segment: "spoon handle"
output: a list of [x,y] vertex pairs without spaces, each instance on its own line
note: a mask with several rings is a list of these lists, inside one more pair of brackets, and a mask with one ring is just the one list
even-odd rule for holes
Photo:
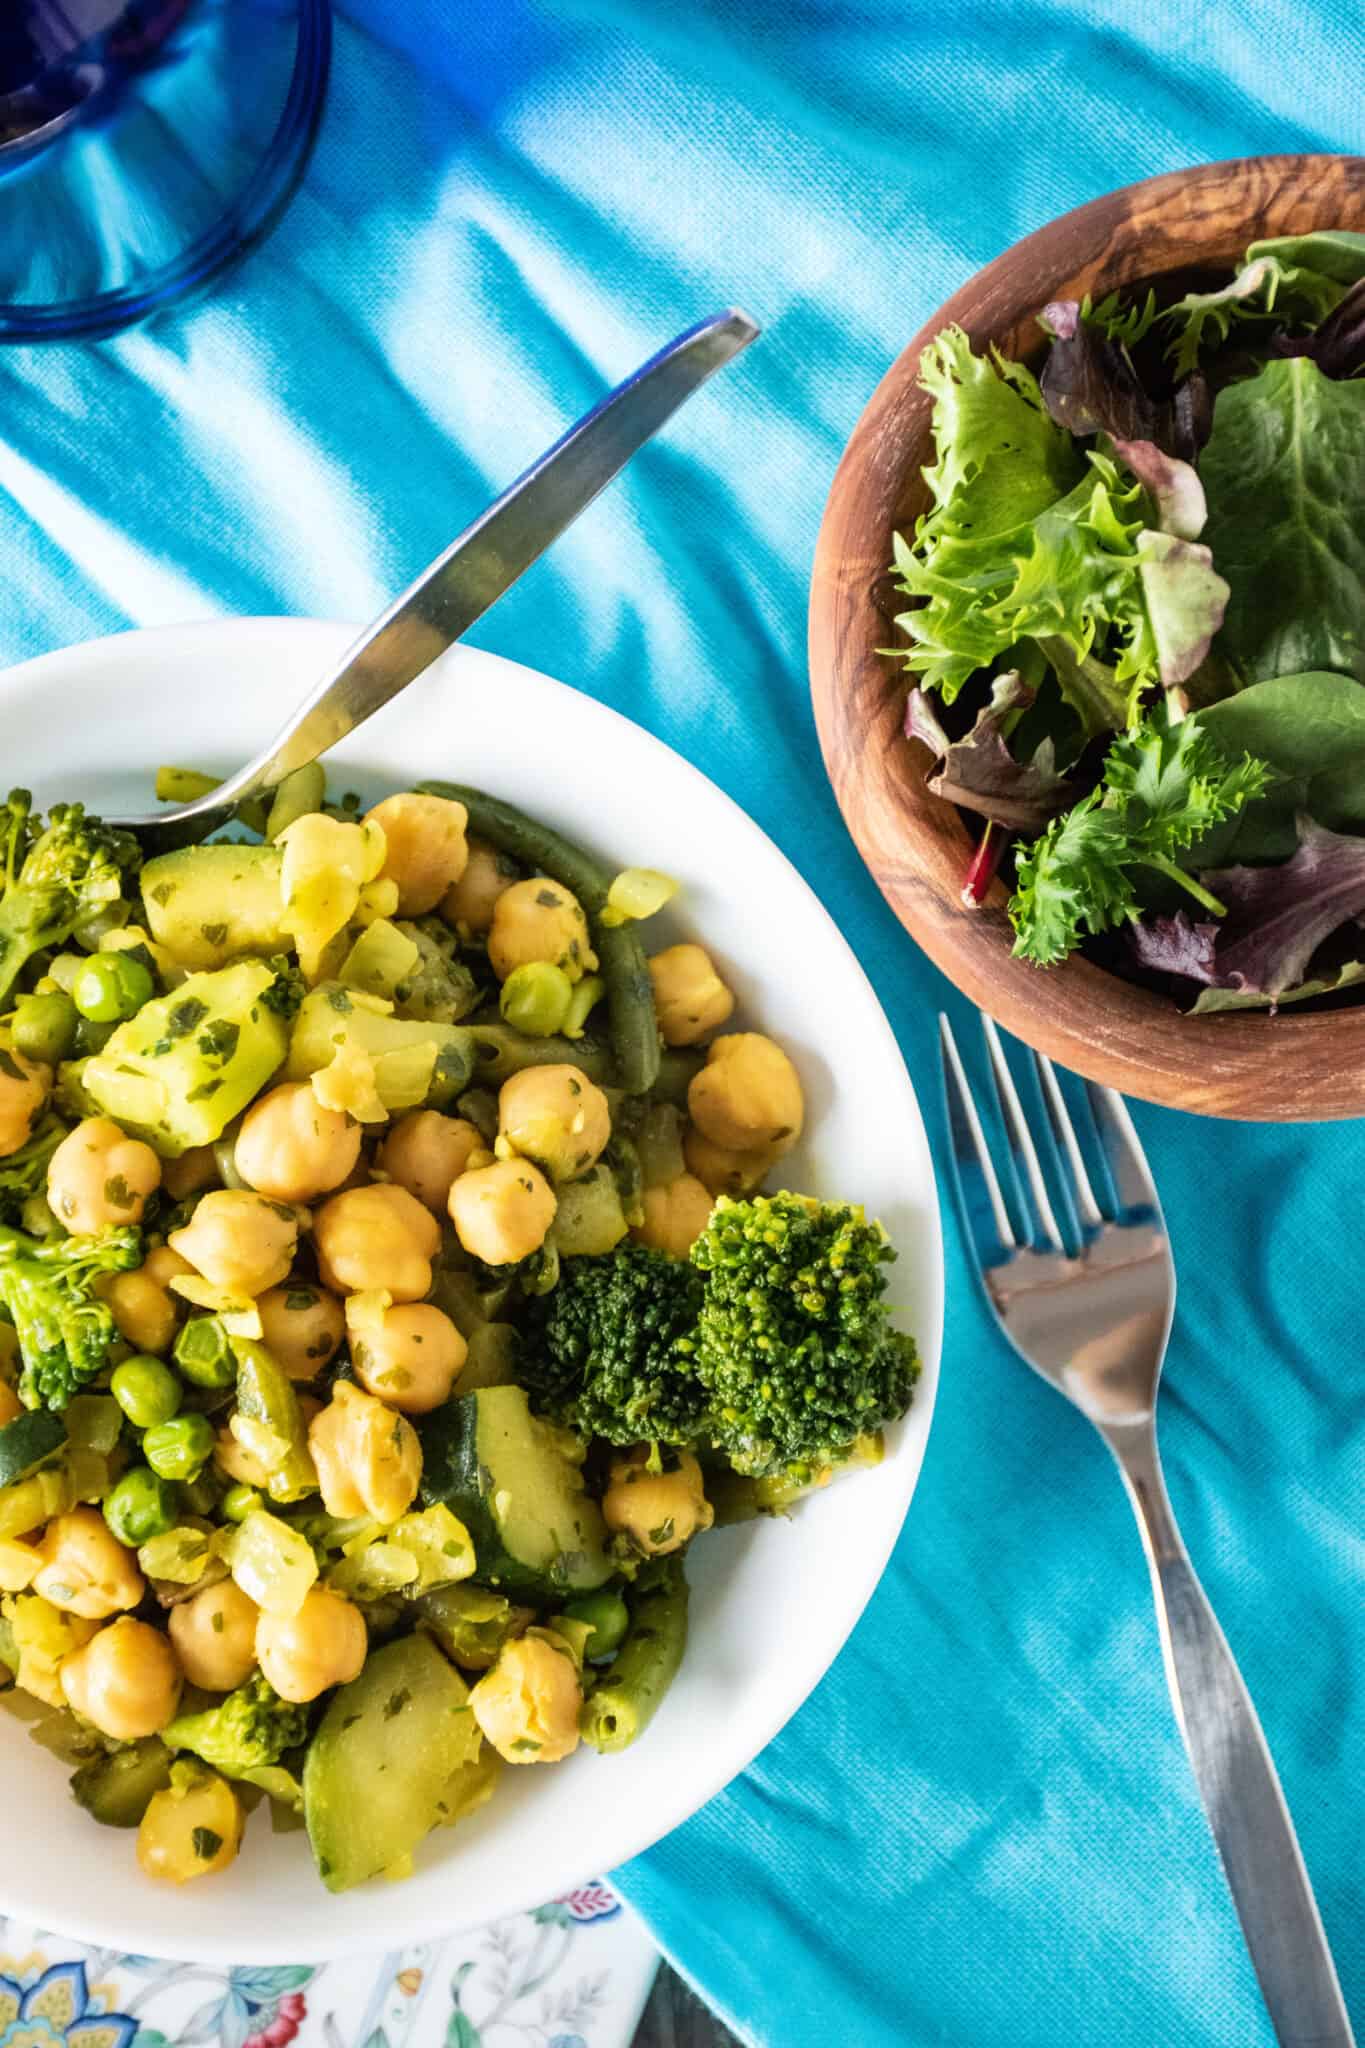
[[[389,701],[460,637],[581,513],[639,449],[712,374],[745,348],[761,330],[743,312],[732,309],[703,321],[676,338],[587,413],[444,550],[411,586],[353,642],[335,669],[324,677],[263,752],[209,795],[173,814],[176,823],[219,811],[278,783],[283,776],[317,758]],[[165,814],[148,825],[172,823]]]

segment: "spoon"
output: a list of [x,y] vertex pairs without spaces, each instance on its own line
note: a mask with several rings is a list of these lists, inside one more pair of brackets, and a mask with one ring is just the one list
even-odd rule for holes
[[464,634],[580,514],[635,453],[710,376],[755,340],[761,329],[743,312],[732,308],[683,332],[587,413],[463,532],[350,646],[336,667],[326,673],[269,744],[241,770],[199,799],[156,814],[111,818],[107,822],[135,830],[147,851],[167,850],[206,837],[242,802],[276,786],[286,775],[314,761],[393,698]]

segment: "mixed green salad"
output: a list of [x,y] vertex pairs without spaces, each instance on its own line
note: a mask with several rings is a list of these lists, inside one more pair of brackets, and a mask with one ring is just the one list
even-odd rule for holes
[[[23,790],[0,806],[0,1700],[74,1768],[73,1793],[99,1822],[134,1829],[144,1871],[180,1883],[231,1864],[251,1805],[267,1802],[276,1827],[304,1826],[329,1889],[405,1874],[423,1837],[482,1806],[503,1768],[623,1749],[643,1732],[681,1663],[687,1633],[686,1547],[714,1524],[772,1512],[881,1455],[881,1428],[912,1401],[916,1348],[888,1320],[886,1234],[856,1207],[761,1189],[806,1120],[799,1074],[776,1041],[734,1024],[735,997],[704,947],[687,941],[646,953],[639,932],[676,886],[650,869],[612,875],[542,822],[476,790],[432,783],[375,804],[330,803],[316,767],[240,818],[233,837],[144,860],[135,839],[66,804],[38,818]],[[202,793],[213,779],[168,769],[157,788],[169,800]]]
[[1014,952],[1045,967],[1082,946],[1105,966],[1158,984],[1198,1011],[1264,1006],[1338,993],[1365,977],[1365,377],[1365,234],[1330,229],[1251,245],[1234,277],[1162,305],[1152,291],[1046,305],[1037,317],[1047,346],[1039,375],[946,329],[922,355],[920,377],[933,402],[934,463],[923,471],[932,501],[911,535],[895,537],[893,577],[907,599],[896,655],[913,674],[904,729],[935,756],[928,787],[983,822],[963,899],[979,904],[998,868],[1012,862]]

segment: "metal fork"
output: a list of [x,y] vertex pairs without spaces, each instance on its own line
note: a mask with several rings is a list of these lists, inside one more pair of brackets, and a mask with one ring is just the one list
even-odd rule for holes
[[1019,1355],[1092,1421],[1117,1461],[1137,1517],[1150,1569],[1167,1675],[1176,1715],[1277,2040],[1287,2048],[1353,2048],[1354,2038],[1319,1912],[1283,1793],[1251,1698],[1179,1534],[1161,1470],[1155,1432],[1156,1399],[1175,1301],[1175,1270],[1156,1188],[1126,1105],[1115,1091],[1085,1082],[1096,1155],[1104,1160],[1112,1187],[1096,1187],[1053,1064],[1032,1055],[1068,1207],[1064,1239],[1029,1124],[993,1022],[982,1018],[995,1102],[1006,1137],[1015,1229],[948,1019],[940,1016],[943,1074],[957,1194],[966,1237],[996,1321]]

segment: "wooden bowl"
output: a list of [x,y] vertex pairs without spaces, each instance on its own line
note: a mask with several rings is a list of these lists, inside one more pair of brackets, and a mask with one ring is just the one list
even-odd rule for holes
[[1134,184],[1076,209],[1019,242],[971,278],[932,318],[887,371],[853,433],[833,482],[815,556],[810,611],[810,657],[814,706],[827,770],[849,830],[883,893],[913,938],[958,988],[1014,1034],[1077,1072],[1151,1101],[1213,1115],[1260,1120],[1327,1119],[1365,1114],[1365,1006],[1329,1012],[1183,1014],[1172,1000],[1112,975],[1079,956],[1046,971],[1012,956],[1005,887],[997,880],[980,910],[965,909],[960,893],[973,842],[959,812],[926,791],[927,751],[900,732],[907,678],[900,664],[876,652],[893,638],[886,592],[893,530],[909,531],[928,503],[920,469],[930,458],[930,400],[916,383],[920,352],[947,323],[961,324],[977,348],[993,341],[1009,357],[1037,357],[1042,339],[1032,317],[1048,300],[1103,295],[1113,288],[1186,279],[1191,269],[1229,274],[1250,241],[1328,226],[1365,230],[1365,157],[1285,154],[1196,167]]

